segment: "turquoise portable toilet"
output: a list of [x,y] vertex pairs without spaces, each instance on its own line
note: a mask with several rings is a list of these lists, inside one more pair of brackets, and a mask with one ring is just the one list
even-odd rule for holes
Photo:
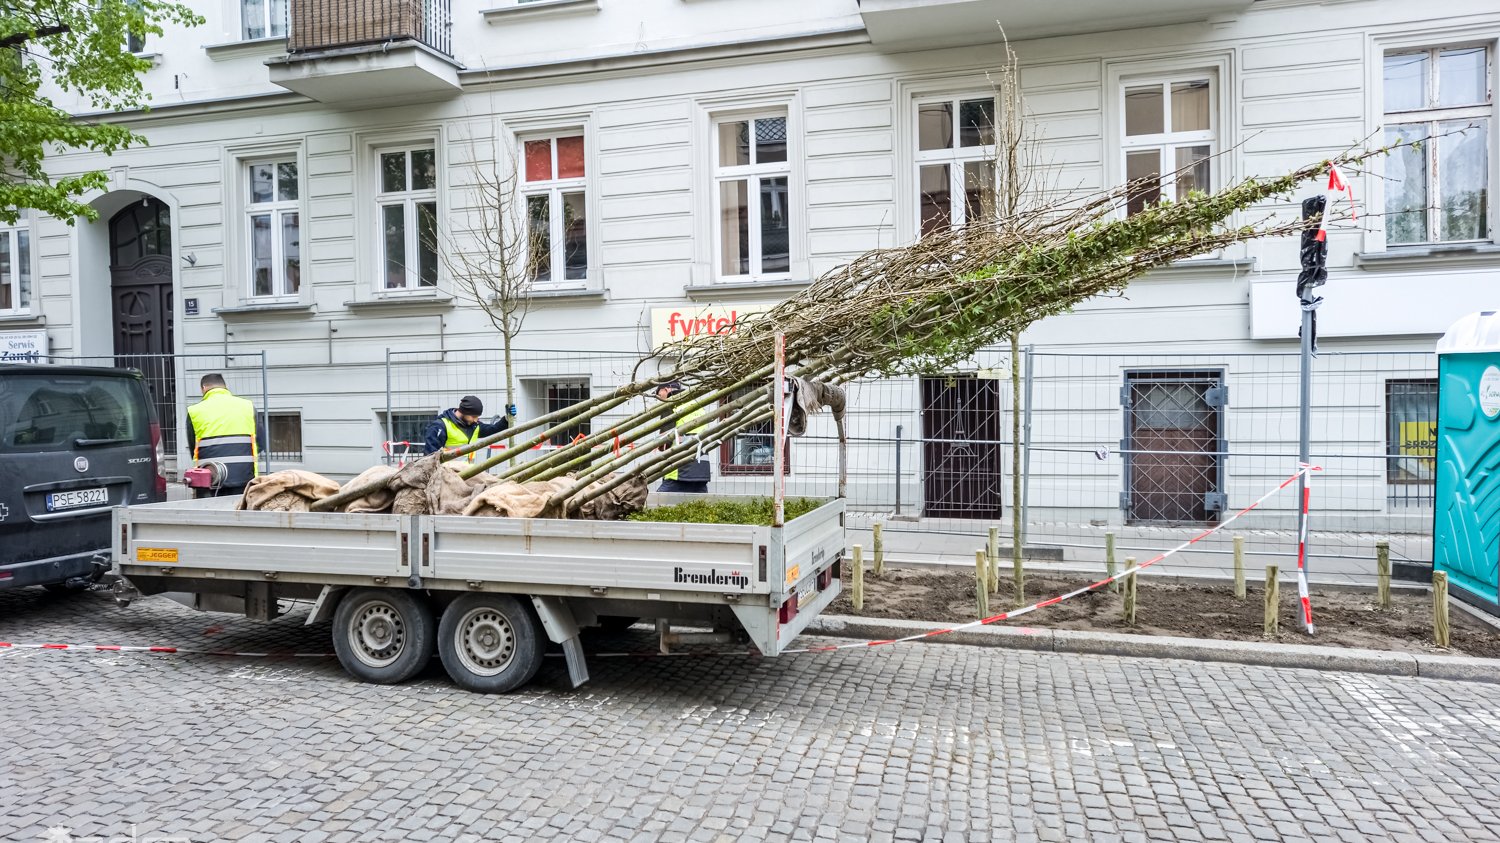
[[1435,571],[1445,571],[1457,596],[1500,612],[1500,312],[1490,311],[1468,315],[1453,325],[1437,345],[1439,381],[1433,561]]

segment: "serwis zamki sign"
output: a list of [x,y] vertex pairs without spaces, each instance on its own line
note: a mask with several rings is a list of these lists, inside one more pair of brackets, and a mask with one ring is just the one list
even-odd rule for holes
[[45,330],[30,331],[0,332],[0,363],[46,363],[48,352],[48,339]]
[[651,334],[652,348],[657,349],[674,342],[717,334],[729,334],[734,332],[740,323],[748,316],[768,310],[768,305],[751,305],[656,308],[651,309]]

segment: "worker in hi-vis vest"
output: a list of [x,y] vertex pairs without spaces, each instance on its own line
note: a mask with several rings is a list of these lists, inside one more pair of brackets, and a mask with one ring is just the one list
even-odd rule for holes
[[200,466],[215,462],[222,464],[225,470],[222,480],[216,488],[195,488],[195,498],[242,494],[246,485],[258,474],[257,415],[252,403],[231,393],[222,375],[216,373],[203,376],[200,381],[203,400],[187,408],[195,463]]
[[[426,455],[440,450],[458,448],[507,429],[509,421],[503,416],[485,423],[480,418],[484,411],[483,403],[477,396],[469,395],[463,397],[456,408],[449,408],[438,415],[427,427],[424,435]],[[517,414],[514,405],[508,405],[506,409],[508,417],[513,417]],[[467,456],[470,462],[474,462],[474,453]]]
[[[657,491],[669,493],[706,493],[711,479],[711,467],[707,460],[698,459],[692,462],[682,465],[665,474]],[[699,433],[713,420],[707,407],[700,406],[692,409],[676,423],[677,440]],[[684,389],[679,382],[674,381],[657,387],[656,397],[664,403]]]

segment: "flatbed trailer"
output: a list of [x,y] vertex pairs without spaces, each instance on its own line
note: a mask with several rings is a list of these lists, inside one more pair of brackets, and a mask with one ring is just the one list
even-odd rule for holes
[[[561,646],[575,687],[589,678],[579,630],[654,619],[663,652],[687,644],[752,645],[764,656],[777,656],[841,591],[838,564],[845,548],[844,501],[836,498],[780,527],[680,523],[234,510],[237,496],[116,508],[113,515],[115,595],[122,603],[141,595],[165,594],[194,608],[272,621],[290,600],[314,601],[306,623],[333,620],[333,647],[346,671],[364,681],[389,684],[407,680],[425,667],[435,649],[454,682],[476,692],[507,692],[527,683],[540,665],[548,639]],[[706,499],[701,495],[652,495],[651,506]],[[706,631],[676,632],[673,625]]]

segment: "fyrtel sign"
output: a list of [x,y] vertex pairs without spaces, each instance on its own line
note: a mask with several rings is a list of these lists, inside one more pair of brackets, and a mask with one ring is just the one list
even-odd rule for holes
[[733,333],[747,316],[768,310],[770,306],[752,305],[655,308],[651,309],[651,332],[653,349],[672,343],[712,335]]

